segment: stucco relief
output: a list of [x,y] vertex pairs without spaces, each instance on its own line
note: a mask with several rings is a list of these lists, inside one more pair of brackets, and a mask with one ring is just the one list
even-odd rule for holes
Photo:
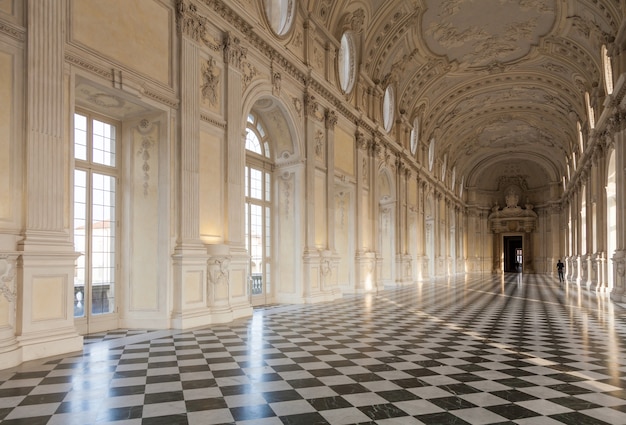
[[260,75],[260,71],[249,62],[244,60],[241,64],[240,68],[242,72],[242,94],[246,92],[250,84],[256,77]]
[[318,129],[315,134],[315,154],[317,159],[319,160],[323,160],[324,154],[324,136],[322,131]]
[[201,77],[202,84],[201,85],[201,92],[203,101],[206,101],[212,110],[217,111],[219,110],[219,105],[220,71],[216,64],[215,59],[210,58],[202,64]]
[[148,134],[152,128],[152,124],[148,120],[144,119],[139,123],[138,129],[141,135],[141,139],[140,146],[137,152],[137,154],[143,162],[141,166],[143,183],[143,192],[144,196],[147,196],[149,192],[150,170],[150,150],[156,143],[152,136]]
[[[517,60],[528,54],[532,46],[537,44],[540,38],[549,32],[556,19],[555,1],[537,0],[519,1],[516,5],[498,0],[480,0],[491,13],[476,17],[474,0],[428,0],[422,24],[422,34],[428,47],[437,55],[446,55],[450,61],[456,61],[468,67],[483,67],[495,63],[505,63]],[[470,15],[474,19],[466,19]]]
[[8,255],[0,253],[0,292],[5,298],[5,299],[11,303],[15,302],[17,297],[17,292],[15,286],[15,275],[16,259]]
[[286,173],[281,174],[279,184],[281,196],[280,203],[280,208],[283,212],[283,219],[290,219],[292,215],[291,213],[293,193],[294,187],[294,180],[295,174],[288,172],[284,172]]

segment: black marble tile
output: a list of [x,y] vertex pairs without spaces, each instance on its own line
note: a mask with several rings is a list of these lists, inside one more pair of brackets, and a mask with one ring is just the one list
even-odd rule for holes
[[573,396],[567,397],[551,398],[547,400],[549,401],[573,410],[584,410],[596,408],[602,407],[601,406],[589,401],[578,398]]
[[471,425],[471,424],[448,412],[440,412],[436,413],[422,415],[418,415],[414,416],[418,420],[427,425]]
[[419,397],[412,393],[406,390],[390,390],[386,391],[379,391],[375,393],[390,402],[395,402],[413,400],[419,399]]
[[355,394],[369,392],[371,391],[357,383],[354,384],[331,385],[330,388],[338,394],[342,395],[351,394]]
[[319,411],[336,409],[343,408],[352,407],[352,405],[341,396],[336,396],[332,397],[325,397],[307,400],[315,409]]
[[608,423],[584,414],[580,412],[569,412],[565,413],[552,415],[549,417],[553,419],[568,425],[615,425],[618,423]]
[[178,414],[174,415],[170,415],[153,417],[143,418],[141,424],[144,425],[188,425],[189,423],[188,419],[186,414]]
[[297,391],[293,390],[283,390],[279,391],[263,392],[262,394],[263,398],[269,403],[273,403],[287,401],[302,399],[303,398]]
[[108,422],[117,421],[140,418],[142,418],[143,406],[129,406],[123,407],[110,408],[98,414],[98,422]]
[[511,420],[521,419],[534,417],[536,416],[540,416],[540,414],[516,404],[512,403],[511,404],[507,404],[491,406],[486,406],[485,408],[501,416]]
[[325,425],[330,424],[323,416],[316,412],[311,412],[309,413],[304,413],[292,415],[285,416],[281,416],[280,419],[284,425]]
[[269,405],[265,404],[259,405],[229,408],[232,415],[235,421],[253,420],[258,419],[276,416],[274,412]]
[[210,410],[228,408],[226,401],[222,398],[201,398],[203,399],[185,400],[186,409],[188,412],[192,412]]
[[408,414],[396,406],[391,403],[386,404],[380,404],[376,405],[364,406],[358,407],[361,411],[375,421],[384,419],[393,418],[404,417],[408,416]]
[[478,407],[470,402],[459,397],[451,396],[449,397],[441,397],[432,399],[428,399],[429,402],[436,405],[441,408],[448,411],[451,410],[464,409]]

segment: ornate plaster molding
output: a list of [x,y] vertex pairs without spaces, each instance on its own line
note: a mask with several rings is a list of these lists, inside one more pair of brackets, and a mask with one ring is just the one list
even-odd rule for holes
[[0,253],[0,292],[9,303],[14,303],[17,298],[17,291],[15,286],[16,264],[16,257],[18,256]]
[[26,39],[26,29],[18,27],[9,23],[5,21],[0,21],[0,33],[4,34],[20,42],[24,42]]

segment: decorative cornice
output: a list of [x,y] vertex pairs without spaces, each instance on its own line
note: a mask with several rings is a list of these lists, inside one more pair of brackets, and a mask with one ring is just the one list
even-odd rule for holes
[[168,96],[163,93],[148,89],[144,86],[143,89],[142,94],[160,103],[173,108],[177,108],[180,102],[177,98]]
[[66,51],[65,54],[65,60],[70,63],[78,67],[88,71],[101,77],[109,80],[113,80],[113,70],[109,68],[108,69],[95,64],[91,62],[87,61],[82,57]]
[[24,42],[26,38],[26,29],[11,24],[7,22],[0,21],[0,33],[5,34],[19,42]]
[[214,126],[222,129],[225,130],[227,126],[225,121],[220,120],[216,119],[213,117],[205,113],[200,113],[200,120],[204,122],[208,123]]

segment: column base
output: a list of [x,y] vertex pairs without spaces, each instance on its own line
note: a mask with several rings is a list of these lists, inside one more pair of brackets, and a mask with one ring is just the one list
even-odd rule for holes
[[21,361],[28,361],[53,356],[75,352],[81,352],[83,349],[83,337],[76,334],[75,328],[71,328],[58,332],[51,333],[51,330],[34,333],[30,333],[27,337],[21,336],[17,338],[21,354]]

